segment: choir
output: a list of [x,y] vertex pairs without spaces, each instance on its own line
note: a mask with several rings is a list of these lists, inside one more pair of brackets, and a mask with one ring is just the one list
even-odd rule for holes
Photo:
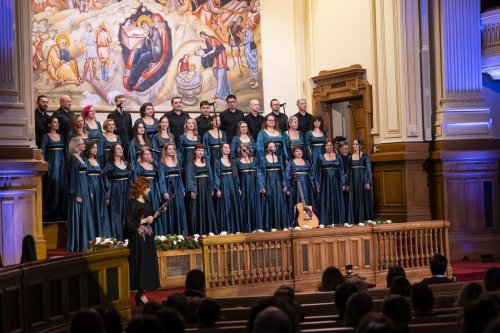
[[[209,118],[210,129],[201,138],[198,134],[197,122],[189,117],[184,120],[182,133],[177,139],[171,131],[169,113],[157,120],[154,116],[154,107],[150,102],[141,106],[141,117],[134,123],[132,139],[122,146],[123,139],[119,134],[125,130],[118,127],[111,116],[102,125],[95,118],[94,106],[84,106],[82,113],[74,116],[67,143],[59,132],[59,122],[56,115],[49,117],[47,127],[49,132],[42,136],[41,149],[49,167],[44,180],[44,221],[68,219],[68,251],[87,250],[88,242],[97,236],[112,237],[122,240],[128,237],[126,223],[130,187],[133,180],[143,177],[150,182],[150,190],[147,199],[153,210],[158,210],[164,201],[169,201],[167,212],[156,218],[153,226],[156,235],[176,234],[245,233],[261,230],[276,230],[295,227],[297,223],[296,205],[301,202],[312,209],[322,225],[361,224],[374,218],[373,208],[371,164],[369,156],[363,152],[363,140],[353,139],[351,155],[347,142],[329,139],[323,129],[323,119],[319,116],[311,116],[310,129],[304,135],[297,116],[290,116],[286,133],[281,131],[274,112],[266,117],[256,137],[252,135],[248,123],[244,120],[234,124],[234,137],[228,142],[226,133],[220,129],[220,118],[214,115]],[[125,160],[124,146],[128,146],[130,161]]]

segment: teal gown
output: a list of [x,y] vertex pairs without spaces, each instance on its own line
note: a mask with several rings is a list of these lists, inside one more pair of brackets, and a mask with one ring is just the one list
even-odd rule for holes
[[98,128],[94,129],[90,128],[87,123],[86,125],[85,123],[85,127],[89,134],[88,135],[89,140],[93,141],[98,144],[98,148],[102,137],[102,127],[99,121],[95,120],[97,127]]
[[125,169],[121,169],[111,162],[109,162],[104,168],[103,173],[105,189],[106,192],[105,197],[109,202],[108,210],[111,232],[111,236],[119,240],[126,238],[124,233],[127,208],[127,202],[129,198],[129,193],[131,173],[130,169],[127,165]]
[[321,172],[319,168],[319,160],[320,156],[324,154],[324,143],[327,138],[326,133],[321,137],[317,137],[313,135],[311,131],[308,131],[305,140],[308,147],[309,151],[310,160],[312,164],[317,184],[320,182],[320,178]]
[[[182,164],[184,175],[185,182],[187,182],[187,167],[191,162],[192,157],[194,153],[195,148],[198,143],[200,143],[200,138],[198,135],[196,140],[192,140],[188,139],[185,135],[181,135],[179,138],[178,148],[177,146],[178,151],[177,154],[178,158]],[[207,150],[205,147],[205,151]]]
[[227,138],[225,132],[222,131],[222,135],[220,139],[216,137],[215,138],[208,132],[205,133],[203,139],[203,143],[205,147],[205,154],[207,161],[209,161],[211,169],[214,170],[216,161],[220,160],[221,154],[222,145],[227,142]]
[[263,159],[266,153],[265,150],[265,145],[269,142],[274,142],[276,145],[276,155],[284,161],[288,161],[288,153],[286,149],[286,142],[285,137],[280,130],[278,136],[271,136],[267,134],[264,130],[260,130],[257,137],[256,146],[257,157]]
[[349,184],[350,188],[349,195],[349,223],[354,224],[363,223],[367,220],[374,220],[373,203],[371,190],[365,190],[364,185],[372,183],[371,174],[371,164],[368,155],[363,154],[360,160],[352,160],[352,154],[349,158],[350,172],[350,177]]
[[102,136],[101,138],[99,147],[98,152],[100,165],[104,166],[108,162],[110,150],[113,145],[116,144],[120,144],[121,146],[121,140],[119,136],[117,134],[117,141],[108,141],[107,137]]
[[148,125],[144,122],[143,118],[138,118],[134,123],[134,127],[137,123],[141,123],[144,125],[146,134],[148,135],[150,140],[152,140],[152,138],[155,134],[156,135],[159,130],[159,123],[158,119],[154,118],[153,117],[154,121],[153,125]]
[[289,198],[283,191],[285,184],[285,174],[283,166],[283,160],[278,157],[274,163],[270,162],[264,157],[261,161],[264,172],[265,186],[266,191],[264,211],[264,217],[263,230],[269,230],[273,228],[280,229],[291,226],[290,210],[289,205]]
[[301,197],[296,178],[300,181],[306,205],[312,206],[313,212],[317,213],[316,200],[316,196],[318,185],[315,180],[315,179],[311,164],[309,161],[305,160],[305,165],[298,165],[292,160],[290,160],[286,168],[285,177],[285,185],[290,193],[290,200],[291,216],[295,221],[296,217],[296,213],[295,206],[301,201]]
[[253,157],[253,161],[249,163],[244,163],[239,160],[235,161],[237,167],[241,190],[242,226],[241,231],[248,233],[258,229],[264,229],[263,222],[263,212],[265,196],[264,194],[260,194],[260,189],[265,188],[263,173],[259,165],[259,160]]
[[[242,144],[243,143],[239,137],[235,136],[234,136],[231,143],[231,157],[234,159],[238,159],[238,154],[237,156],[238,149]],[[245,143],[249,144],[255,155],[255,141],[250,135],[250,142],[245,142]]]
[[324,158],[324,155],[320,156],[320,168],[321,172],[320,181],[319,210],[319,215],[320,223],[326,226],[328,225],[343,224],[347,222],[345,219],[345,210],[342,187],[345,186],[345,175],[343,171],[344,167],[342,157],[337,154],[335,160],[329,161]]
[[102,237],[110,237],[111,235],[108,212],[105,202],[105,195],[104,184],[102,176],[102,169],[99,165],[95,166],[91,164],[88,160],[86,160],[87,166],[88,181],[93,198],[92,203],[94,220],[95,224],[95,235]]
[[223,165],[220,159],[215,162],[214,178],[215,180],[215,191],[220,190],[222,193],[220,198],[216,198],[216,207],[217,219],[219,223],[220,231],[226,231],[229,233],[241,232],[243,228],[242,223],[242,215],[241,196],[239,192],[240,188],[238,173],[233,177],[232,167]]
[[162,224],[166,225],[166,234],[188,235],[189,231],[188,229],[184,197],[185,193],[185,187],[183,183],[183,179],[181,174],[180,163],[179,163],[174,168],[160,163],[160,175],[163,175],[167,193],[171,196],[176,192],[176,197],[170,201],[166,212],[162,214]]
[[[68,224],[66,251],[71,252],[86,251],[90,242],[96,238],[91,195],[87,172],[87,165],[85,162],[81,163],[72,153],[69,158],[69,184],[68,191],[69,197],[67,226]],[[76,198],[78,197],[82,198],[82,203],[77,203]]]
[[133,139],[130,141],[129,148],[130,165],[132,172],[137,166],[137,160],[139,156],[141,149],[146,146],[143,144],[138,144],[136,148],[136,141],[137,140]]
[[163,147],[168,143],[175,143],[174,135],[170,133],[170,138],[165,138],[161,137],[159,132],[153,136],[151,140],[151,142],[153,153],[154,160],[158,163],[160,163],[162,155]]
[[42,139],[42,151],[44,159],[48,165],[48,170],[43,179],[43,221],[63,221],[67,219],[68,191],[68,179],[65,148],[65,143],[63,137],[59,134],[59,141],[53,141],[46,133]]
[[293,158],[293,149],[294,147],[299,145],[303,147],[303,158],[307,160],[311,159],[310,158],[309,153],[309,148],[301,132],[299,132],[299,139],[290,139],[289,135],[285,132],[285,139],[288,155],[292,160]]
[[212,193],[214,188],[213,185],[213,178],[210,166],[208,161],[204,167],[198,167],[191,161],[187,167],[187,188],[188,192],[194,192],[197,196],[195,200],[191,199],[189,194],[190,225],[188,225],[191,235],[196,234],[205,235],[211,232],[217,235],[218,229],[216,216],[213,204]]

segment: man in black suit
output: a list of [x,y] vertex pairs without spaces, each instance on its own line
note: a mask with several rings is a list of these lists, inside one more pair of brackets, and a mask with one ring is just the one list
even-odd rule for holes
[[273,114],[278,123],[279,129],[282,133],[285,133],[288,129],[288,117],[285,113],[281,113],[280,110],[282,105],[280,103],[278,99],[272,99],[270,103],[270,106],[272,111],[269,115]]
[[198,134],[202,139],[204,135],[210,128],[210,105],[208,101],[205,100],[200,102],[200,116],[196,117],[195,120],[197,124],[198,130]]
[[60,98],[60,107],[55,111],[53,115],[58,118],[59,122],[59,128],[58,133],[62,135],[65,143],[68,137],[68,134],[71,130],[72,122],[74,115],[71,111],[72,101],[70,96],[66,95],[62,95]]
[[173,97],[171,100],[172,110],[165,113],[169,121],[170,129],[171,133],[173,133],[175,137],[176,144],[178,144],[179,138],[184,132],[184,124],[187,119],[190,118],[190,115],[182,110],[182,101],[181,97]]
[[248,123],[249,132],[252,137],[256,140],[258,134],[262,127],[263,122],[264,123],[265,119],[260,113],[260,104],[258,100],[251,100],[249,106],[250,104],[250,113],[246,115],[245,116],[243,120]]
[[126,160],[129,160],[128,154],[130,141],[133,137],[132,128],[132,119],[130,114],[125,111],[125,105],[126,99],[124,95],[119,95],[115,96],[115,100],[116,110],[108,114],[107,119],[113,119],[115,124],[115,129],[114,133],[119,136],[121,141],[121,145],[123,149]]
[[227,142],[230,143],[237,130],[237,126],[239,122],[243,120],[244,116],[244,113],[236,107],[237,100],[235,95],[228,95],[226,99],[227,104],[228,108],[221,113],[220,116],[221,124],[220,129],[226,133],[227,138]]
[[305,138],[306,134],[310,129],[311,124],[313,117],[310,113],[307,112],[307,104],[305,98],[300,98],[302,99],[298,99],[296,104],[299,111],[293,116],[297,117],[298,121],[299,129],[301,132],[304,138]]
[[48,133],[48,122],[49,116],[47,112],[49,100],[45,95],[40,95],[37,99],[37,107],[34,111],[35,115],[35,131],[36,145],[41,148],[42,139],[44,134]]
[[447,273],[446,272],[448,263],[446,257],[439,253],[436,253],[432,258],[430,264],[430,269],[432,274],[431,278],[422,279],[422,283],[431,284],[438,284],[454,282],[443,274]]

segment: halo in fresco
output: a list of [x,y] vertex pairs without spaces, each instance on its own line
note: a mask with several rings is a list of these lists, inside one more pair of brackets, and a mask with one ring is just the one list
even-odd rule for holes
[[169,110],[171,97],[182,96],[186,110],[198,110],[198,103],[202,100],[222,102],[229,94],[236,94],[241,106],[253,99],[263,100],[262,84],[260,10],[260,0],[31,0],[33,11],[33,29],[32,33],[34,88],[36,95],[47,95],[53,107],[57,106],[60,95],[67,94],[80,106],[91,104],[102,110],[114,110],[114,97],[119,94],[125,95],[134,109],[145,102],[152,102],[158,110]]

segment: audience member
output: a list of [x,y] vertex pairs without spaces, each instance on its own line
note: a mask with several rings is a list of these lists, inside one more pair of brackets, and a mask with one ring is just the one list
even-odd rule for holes
[[180,315],[184,315],[185,310],[188,302],[187,298],[184,294],[180,293],[175,293],[170,295],[167,299],[163,301],[163,305],[168,308],[173,309],[179,313]]
[[398,295],[389,295],[384,301],[382,305],[382,313],[393,320],[396,326],[398,333],[404,333],[408,332],[408,326],[412,316],[410,303],[402,296]]
[[458,297],[454,304],[455,307],[463,307],[472,301],[477,299],[482,293],[483,295],[483,290],[481,286],[478,283],[472,282],[463,286]]
[[346,327],[351,327],[356,328],[360,322],[363,317],[367,314],[373,311],[373,302],[371,296],[365,293],[361,292],[356,292],[350,296],[347,302],[344,315],[344,322]]
[[491,321],[487,328],[486,327],[485,333],[500,333],[500,317],[496,319],[492,321]]
[[197,269],[192,269],[194,270],[189,271],[186,276],[185,283],[185,290],[184,295],[190,298],[203,298],[205,294],[205,275],[201,270]]
[[219,303],[214,299],[207,298],[202,300],[198,307],[197,312],[197,316],[200,328],[207,328],[214,327],[216,323],[219,319],[221,314],[221,308]]
[[390,286],[389,293],[389,294],[394,295],[394,294],[403,296],[404,297],[410,297],[410,293],[411,285],[407,278],[403,276],[396,276],[392,281]]
[[357,289],[353,284],[347,283],[341,283],[335,290],[334,298],[336,307],[337,307],[339,315],[339,320],[343,320],[346,306],[348,300],[351,295],[359,291]]
[[25,263],[37,260],[37,256],[35,239],[32,235],[28,234],[29,235],[24,236],[22,242],[22,246],[21,263]]
[[500,290],[500,267],[490,267],[486,272],[484,278],[484,287],[486,292],[495,291],[496,291]]
[[333,266],[329,266],[331,267],[326,268],[322,275],[321,285],[319,289],[319,291],[323,292],[330,291],[335,291],[336,288],[341,284],[345,282],[346,282],[345,278],[342,274],[339,269]]
[[430,268],[432,276],[431,278],[425,278],[422,282],[429,284],[436,284],[449,283],[453,281],[444,275],[446,273],[448,261],[442,254],[436,253],[432,258],[430,264]]
[[176,310],[168,308],[164,308],[157,311],[155,315],[159,318],[163,325],[165,332],[172,333],[183,333],[185,328],[184,319],[178,314]]
[[406,277],[405,271],[403,267],[399,265],[394,265],[396,266],[391,266],[388,271],[386,279],[388,289],[391,285],[391,281],[392,283],[393,279],[399,276]]
[[[285,313],[289,320],[291,325],[291,330],[285,332],[298,332],[298,324],[297,315],[294,308],[290,304],[284,300],[279,298],[273,297],[267,297],[259,300],[251,307],[248,319],[247,330],[249,332],[261,332],[265,331],[262,325],[266,325],[263,323],[259,324],[258,330],[254,330],[254,326],[257,316],[264,310],[269,307],[275,307],[279,309]],[[263,318],[261,318],[262,321],[267,321]],[[262,315],[266,318],[269,318],[265,315]]]
[[425,316],[434,315],[433,309],[434,305],[434,297],[433,292],[429,286],[423,282],[412,285],[410,294],[412,306],[414,311],[414,316]]
[[104,325],[103,321],[101,317],[96,310],[92,309],[80,309],[73,318],[70,328],[70,333],[86,333],[90,332],[95,333],[104,333]]
[[347,279],[347,283],[353,284],[359,292],[362,292],[367,293],[368,291],[368,286],[367,282],[361,279]]
[[355,330],[355,333],[397,333],[395,325],[391,319],[387,317],[377,313],[371,312],[364,316]]
[[[129,322],[125,333],[142,333],[146,332],[163,333],[165,332],[163,325],[159,318],[153,315],[143,315],[134,318]],[[93,332],[95,331],[85,331],[85,333]]]
[[275,306],[269,306],[260,312],[256,317],[253,326],[253,330],[250,332],[257,333],[265,332],[284,333],[290,333],[294,332],[292,324],[288,316],[282,310]]
[[282,285],[275,291],[274,296],[274,297],[281,298],[285,300],[291,304],[294,308],[296,312],[298,322],[302,322],[304,320],[305,316],[304,311],[302,307],[295,299],[295,292],[293,288],[287,285]]
[[105,332],[108,333],[122,333],[122,328],[121,319],[119,314],[113,306],[109,305],[104,305],[96,308],[96,310],[102,318],[104,324]]
[[185,309],[184,316],[185,322],[190,324],[197,323],[198,323],[198,319],[197,315],[198,311],[198,308],[202,300],[201,298],[193,298],[193,299],[187,302]]
[[143,315],[154,314],[163,308],[162,304],[158,303],[160,302],[152,301],[148,301],[144,306],[142,310],[142,313]]
[[492,321],[500,315],[498,305],[494,300],[480,297],[479,299],[473,301],[468,304],[461,310],[459,322],[459,328],[461,333],[481,333],[485,331],[491,321]]

